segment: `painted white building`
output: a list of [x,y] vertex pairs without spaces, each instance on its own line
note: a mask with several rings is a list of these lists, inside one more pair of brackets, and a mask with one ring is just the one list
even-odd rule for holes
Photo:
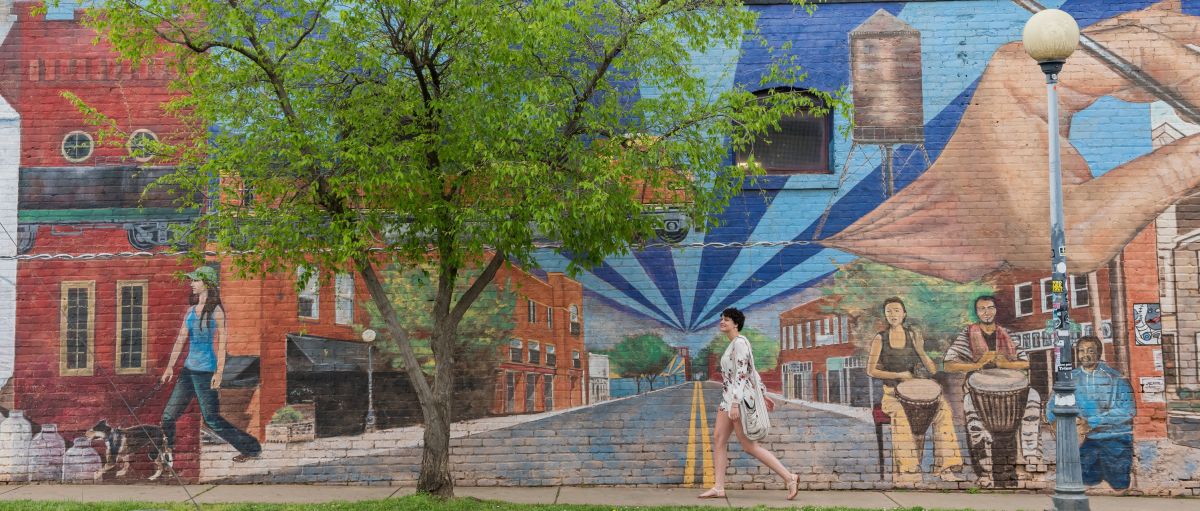
[[589,392],[589,397],[588,404],[610,400],[609,374],[610,368],[608,356],[594,353],[588,353]]
[[[5,97],[0,96],[0,190],[5,190],[0,197],[0,225],[6,235],[0,236],[0,389],[6,384],[13,374],[15,343],[15,323],[17,266],[16,262],[18,233],[18,198],[21,133],[20,116]],[[0,0],[0,44],[2,46],[18,18],[12,11],[13,0]]]

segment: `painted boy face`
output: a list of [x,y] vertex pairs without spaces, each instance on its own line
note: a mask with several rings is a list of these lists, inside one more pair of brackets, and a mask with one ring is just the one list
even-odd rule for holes
[[975,307],[977,315],[981,323],[985,324],[989,324],[993,323],[996,315],[996,306],[993,300],[981,300],[976,303]]

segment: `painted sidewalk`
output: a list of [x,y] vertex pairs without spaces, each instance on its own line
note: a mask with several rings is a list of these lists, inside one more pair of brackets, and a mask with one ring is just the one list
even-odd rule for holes
[[[694,498],[701,490],[686,488],[626,488],[556,486],[552,487],[459,487],[455,496],[533,504],[588,504],[614,506],[705,506],[719,508],[834,506],[874,509],[907,508],[993,510],[999,511],[1044,510],[1050,506],[1050,496],[1041,494],[983,494],[919,492],[845,491],[802,491],[794,502],[784,500],[784,492],[759,490],[729,491],[725,499],[701,500]],[[0,485],[0,501],[23,500],[47,500],[85,502],[118,501],[163,502],[183,502],[191,498],[202,504],[223,503],[316,503],[342,501],[377,500],[402,497],[414,493],[412,487],[364,486],[271,485],[193,485],[185,486],[115,485]],[[1190,511],[1200,508],[1200,499],[1092,496],[1089,501],[1092,511],[1128,511],[1132,509],[1153,509],[1157,511]]]

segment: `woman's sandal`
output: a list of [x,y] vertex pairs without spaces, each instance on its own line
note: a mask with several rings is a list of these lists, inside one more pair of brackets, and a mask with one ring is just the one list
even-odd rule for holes
[[797,495],[799,490],[798,485],[798,474],[792,474],[791,479],[787,483],[787,489],[788,491],[787,500],[794,500]]
[[711,488],[700,495],[696,498],[704,499],[725,498],[725,492],[723,489]]

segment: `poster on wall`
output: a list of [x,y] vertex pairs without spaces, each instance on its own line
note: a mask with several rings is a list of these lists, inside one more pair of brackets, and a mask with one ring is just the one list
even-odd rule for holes
[[1135,340],[1137,345],[1157,345],[1161,344],[1160,304],[1154,304],[1135,304],[1133,307],[1133,320],[1135,331]]
[[1141,386],[1142,401],[1148,403],[1160,403],[1164,402],[1164,391],[1165,389],[1163,377],[1142,377],[1138,380]]

